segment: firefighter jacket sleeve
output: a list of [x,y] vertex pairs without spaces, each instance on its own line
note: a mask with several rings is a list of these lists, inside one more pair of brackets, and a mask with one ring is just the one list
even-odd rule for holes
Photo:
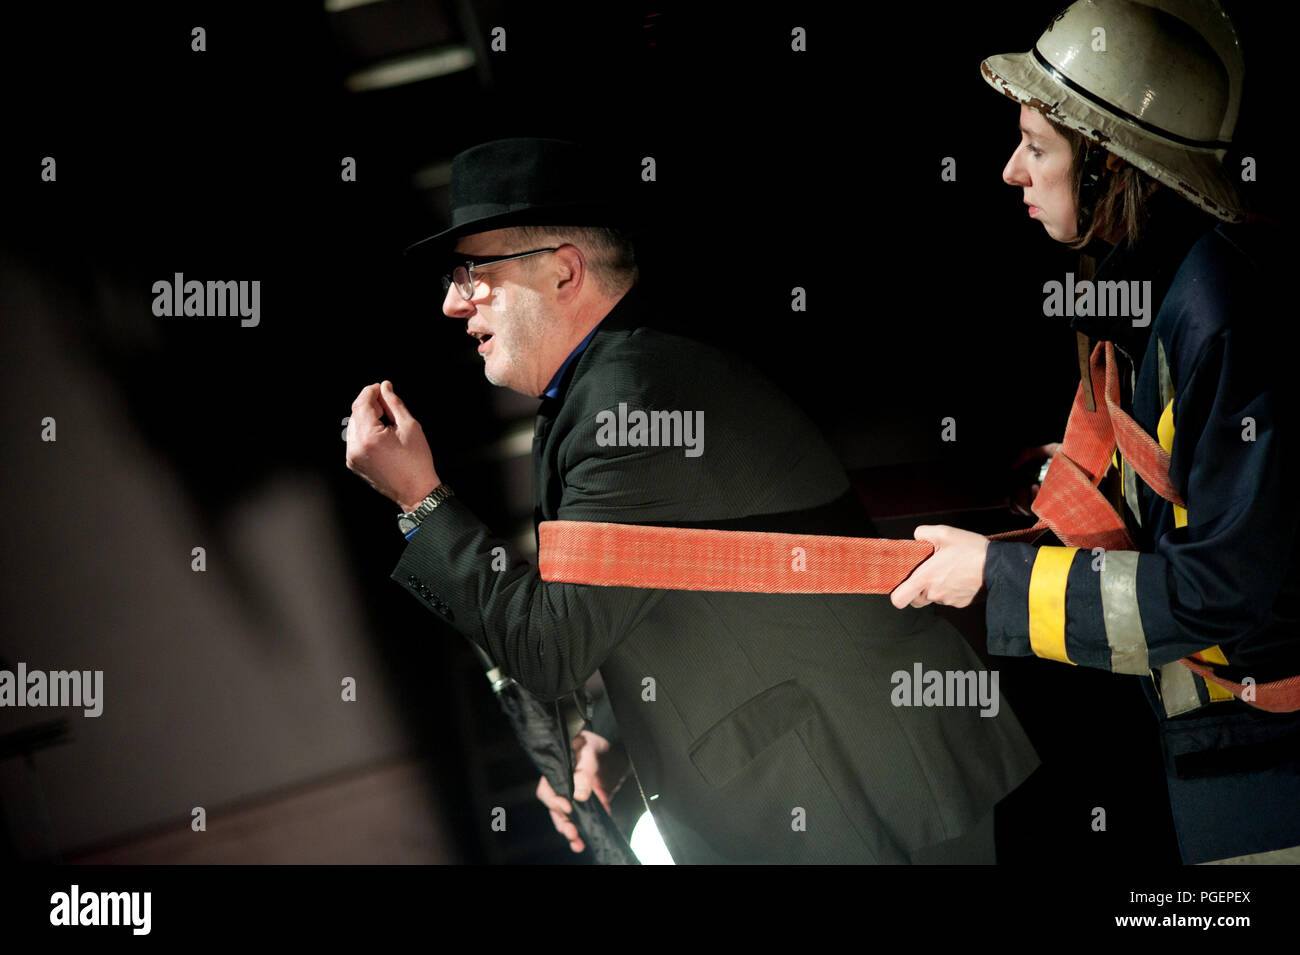
[[1105,551],[993,541],[986,558],[988,649],[992,654],[1039,657],[1137,675],[1200,651],[1207,662],[1238,668],[1282,638],[1294,644],[1293,601],[1298,476],[1288,428],[1293,428],[1291,389],[1271,352],[1278,348],[1264,324],[1276,320],[1245,304],[1221,270],[1190,270],[1195,251],[1162,306],[1134,388],[1134,417],[1171,452],[1170,477],[1187,510],[1161,499],[1140,481],[1128,507],[1136,506],[1138,551]]

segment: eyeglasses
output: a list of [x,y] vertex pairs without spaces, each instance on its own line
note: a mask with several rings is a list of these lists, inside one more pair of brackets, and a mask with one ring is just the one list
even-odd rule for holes
[[444,296],[453,283],[466,302],[472,300],[474,293],[474,271],[488,266],[515,259],[557,251],[559,247],[536,250],[517,254],[487,258],[467,256],[463,265],[456,265],[450,273],[442,275],[442,284]]

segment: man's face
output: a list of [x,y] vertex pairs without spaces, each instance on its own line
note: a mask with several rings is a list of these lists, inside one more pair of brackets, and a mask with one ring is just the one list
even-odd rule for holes
[[1020,116],[1021,143],[1013,153],[1003,172],[1004,182],[1024,188],[1023,197],[1031,217],[1041,222],[1050,237],[1063,243],[1077,239],[1077,209],[1072,180],[1072,156],[1070,144],[1040,112],[1022,105]]
[[[551,322],[548,304],[538,289],[530,283],[539,257],[530,257],[485,266],[473,271],[474,293],[472,301],[466,301],[454,284],[447,290],[442,312],[449,317],[467,320],[467,331],[480,340],[477,350],[484,360],[485,376],[492,383],[536,398],[549,381],[542,368],[542,345]],[[495,230],[462,237],[455,244],[455,256],[488,258],[528,251],[512,243],[509,230]]]

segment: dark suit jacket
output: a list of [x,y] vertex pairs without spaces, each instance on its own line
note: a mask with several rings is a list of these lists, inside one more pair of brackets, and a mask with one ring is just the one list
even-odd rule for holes
[[[904,862],[919,849],[965,834],[1038,765],[1036,756],[1007,705],[994,717],[981,717],[975,707],[895,707],[891,675],[897,670],[978,670],[979,660],[955,630],[928,610],[895,610],[885,596],[707,593],[549,584],[517,553],[506,571],[492,570],[492,550],[512,545],[493,535],[458,497],[428,515],[391,577],[482,648],[523,686],[550,699],[568,693],[600,669],[626,745],[662,836],[677,862]],[[542,401],[533,449],[537,518],[870,536],[870,527],[836,457],[812,424],[793,404],[747,365],[712,348],[647,327],[647,306],[635,289],[617,304],[563,380],[559,397]],[[601,446],[595,415],[622,402],[631,410],[703,411],[703,454],[689,458],[682,447]]]

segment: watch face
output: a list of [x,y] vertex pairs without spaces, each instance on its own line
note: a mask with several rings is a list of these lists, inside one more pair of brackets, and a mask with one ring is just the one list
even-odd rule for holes
[[404,516],[398,518],[399,528],[403,534],[408,533],[416,527],[418,526],[416,522]]

